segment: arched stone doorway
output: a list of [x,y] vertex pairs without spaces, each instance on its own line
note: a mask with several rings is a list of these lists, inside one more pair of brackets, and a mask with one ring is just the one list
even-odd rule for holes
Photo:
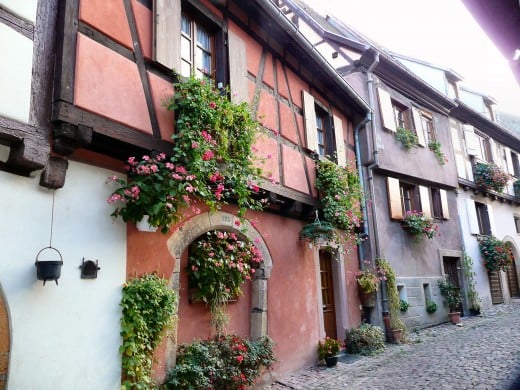
[[[254,340],[267,335],[267,280],[269,279],[272,267],[272,259],[265,243],[260,234],[248,220],[240,220],[236,215],[221,211],[201,214],[186,221],[170,238],[167,243],[168,249],[175,259],[174,271],[170,279],[170,287],[179,293],[180,285],[181,257],[183,253],[193,241],[203,234],[211,230],[220,230],[233,231],[244,236],[255,244],[262,254],[264,261],[260,268],[256,271],[251,288],[250,338]],[[175,359],[175,353],[177,344],[175,334],[169,340],[167,368],[173,366]]]
[[0,290],[0,390],[6,389],[9,362],[10,348],[10,324],[7,307],[2,293]]

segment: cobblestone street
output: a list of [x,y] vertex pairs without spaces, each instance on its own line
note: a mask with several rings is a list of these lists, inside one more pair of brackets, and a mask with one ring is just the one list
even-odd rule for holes
[[466,317],[462,319],[462,326],[445,324],[411,333],[409,337],[410,343],[399,345],[388,345],[386,351],[373,357],[364,357],[351,363],[339,362],[336,368],[315,367],[300,371],[279,381],[266,389],[276,390],[301,389],[431,389],[520,389],[520,301],[509,305],[499,305],[477,317]]

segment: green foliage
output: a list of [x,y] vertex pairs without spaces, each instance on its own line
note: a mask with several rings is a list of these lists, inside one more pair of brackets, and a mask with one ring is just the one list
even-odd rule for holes
[[409,307],[409,303],[405,300],[400,300],[399,305],[400,303],[399,309],[400,307],[400,311],[405,312],[407,311]]
[[504,242],[493,236],[483,236],[479,238],[479,245],[480,251],[484,259],[484,264],[487,270],[492,271],[496,271],[501,270],[506,271],[512,263],[513,256],[511,251],[510,244],[506,242]]
[[326,337],[324,341],[319,340],[318,345],[318,357],[320,361],[326,357],[336,356],[342,348],[342,344],[341,341],[327,337]]
[[471,257],[466,253],[464,253],[464,258],[462,264],[463,271],[465,278],[467,289],[467,293],[469,301],[470,308],[479,311],[480,309],[480,299],[477,291],[476,290],[476,284],[474,278],[476,274],[473,269],[473,261]]
[[511,176],[500,169],[497,165],[490,163],[480,163],[480,162],[475,165],[474,172],[474,179],[476,184],[484,189],[493,190],[500,193],[508,182]]
[[411,234],[418,238],[423,235],[429,239],[432,239],[438,232],[439,226],[435,224],[431,218],[427,218],[422,212],[414,211],[407,211],[403,219],[402,223],[408,230]]
[[165,333],[173,324],[177,301],[177,297],[174,291],[170,289],[166,281],[153,274],[147,274],[131,280],[124,285],[122,293],[122,300],[120,306],[122,307],[121,334],[123,341],[120,350],[122,357],[123,380],[122,389],[150,389],[152,385],[152,372],[153,354]]
[[402,146],[408,151],[413,147],[417,146],[418,140],[417,135],[412,131],[402,127],[398,127],[396,133],[395,132],[395,137],[397,141],[401,142]]
[[262,368],[270,368],[276,361],[273,351],[273,343],[268,337],[255,341],[250,341],[235,335],[219,336],[212,339],[203,341],[197,340],[190,344],[181,345],[178,350],[176,366],[167,373],[166,389],[184,390],[182,389],[197,390],[213,389],[218,390],[226,390],[243,389],[254,384],[255,379],[259,376]]
[[440,142],[435,141],[431,141],[428,145],[429,149],[434,153],[440,165],[444,165],[447,161],[447,159],[441,149],[442,145],[441,146]]
[[335,227],[344,231],[347,244],[352,245],[356,245],[359,241],[358,236],[353,230],[360,226],[362,218],[361,207],[361,202],[363,198],[363,193],[361,184],[356,169],[349,166],[343,168],[328,160],[321,160],[316,162],[317,170],[316,187],[320,193],[321,200],[323,207],[324,217],[325,221],[329,222]]
[[367,355],[371,355],[379,352],[385,349],[385,337],[384,332],[380,327],[364,323],[360,327],[351,329],[346,331],[345,348],[348,353]]
[[379,269],[364,268],[364,270],[357,272],[356,277],[357,282],[359,287],[361,291],[367,294],[373,293],[377,291],[379,287],[379,284],[384,276],[384,273],[381,273]]
[[187,268],[189,287],[194,289],[193,296],[196,300],[201,300],[209,304],[212,315],[212,323],[218,334],[222,334],[228,318],[223,307],[228,300],[242,295],[241,286],[246,280],[250,280],[255,271],[255,267],[259,266],[263,261],[261,253],[253,243],[239,239],[234,232],[216,231],[208,231],[194,243],[190,251]]
[[454,285],[449,279],[446,278],[439,280],[438,284],[441,294],[445,299],[450,311],[457,311],[462,301],[461,294],[459,288]]
[[384,272],[386,281],[385,283],[389,306],[390,322],[390,328],[393,330],[402,329],[403,331],[402,336],[404,340],[406,333],[406,327],[401,319],[399,314],[401,306],[400,302],[399,295],[396,283],[396,276],[394,271],[391,267],[389,263],[384,259],[380,258],[376,260],[377,266]]
[[309,241],[310,243],[317,244],[323,242],[331,242],[336,243],[340,242],[339,238],[336,232],[336,229],[330,222],[317,220],[313,222],[304,226],[301,230],[299,235],[301,240]]
[[201,211],[196,205],[197,200],[202,201],[213,211],[230,202],[238,203],[238,215],[243,216],[248,209],[262,210],[259,194],[260,190],[257,184],[260,180],[261,170],[256,167],[252,147],[261,126],[253,119],[247,103],[235,104],[213,86],[212,81],[193,78],[175,84],[175,94],[166,104],[168,109],[176,111],[176,130],[173,136],[173,149],[169,161],[163,153],[157,156],[144,156],[140,162],[133,157],[128,159],[128,181],[115,177],[111,179],[120,186],[109,198],[109,203],[118,202],[122,204],[111,214],[116,217],[120,216],[126,221],[137,222],[145,215],[149,215],[150,224],[161,228],[162,233],[168,232],[170,224],[179,220],[183,208],[191,206],[195,214]]
[[434,313],[437,309],[437,305],[434,301],[428,300],[426,302],[426,311],[430,314]]

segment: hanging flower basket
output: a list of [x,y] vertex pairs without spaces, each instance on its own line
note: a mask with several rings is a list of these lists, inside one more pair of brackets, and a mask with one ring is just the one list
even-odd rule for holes
[[307,241],[315,246],[319,246],[324,245],[328,242],[337,242],[338,238],[335,227],[331,223],[324,221],[323,222],[318,219],[311,223],[304,226],[300,232],[299,236],[301,240]]

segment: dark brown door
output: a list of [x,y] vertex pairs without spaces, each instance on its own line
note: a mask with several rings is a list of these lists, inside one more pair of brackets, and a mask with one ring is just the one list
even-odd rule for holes
[[488,274],[489,276],[490,288],[492,304],[499,304],[504,302],[504,298],[503,297],[501,284],[499,271],[489,271]]
[[[460,260],[458,257],[443,257],[444,272],[447,276],[448,280],[450,280],[460,292],[460,287],[459,274],[458,269],[459,269],[458,265]],[[461,304],[457,310],[462,311]]]
[[520,290],[518,282],[518,279],[516,271],[516,267],[514,259],[512,263],[508,268],[506,272],[510,294],[511,298],[519,298],[520,296]]
[[333,338],[337,338],[336,319],[334,300],[334,292],[332,270],[332,256],[330,252],[323,250],[319,250],[320,268],[320,274],[322,298],[323,309],[324,327],[326,336]]

